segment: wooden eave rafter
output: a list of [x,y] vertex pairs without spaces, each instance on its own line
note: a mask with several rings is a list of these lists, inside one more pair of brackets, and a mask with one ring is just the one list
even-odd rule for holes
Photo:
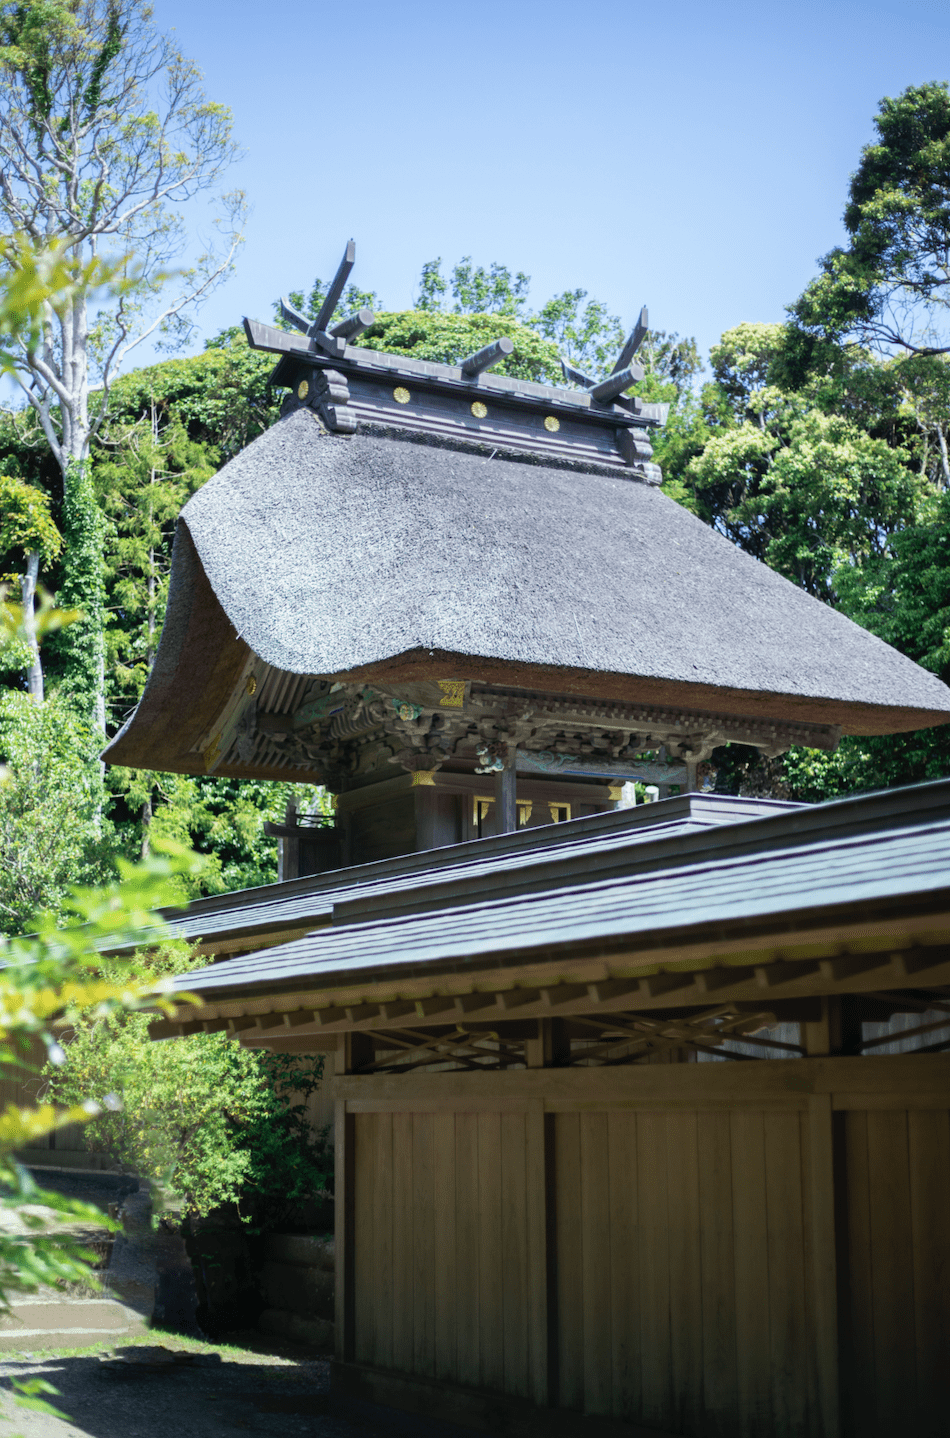
[[785,1001],[950,985],[950,908],[886,920],[832,924],[793,935],[777,933],[682,945],[675,960],[664,947],[564,956],[561,961],[527,962],[501,970],[496,963],[477,972],[419,973],[282,992],[221,994],[199,1008],[182,1005],[173,1019],[158,1021],[151,1029],[153,1039],[170,1038],[200,1032],[228,1032],[245,1043],[278,1048],[290,1043],[316,1051],[335,1047],[338,1036],[354,1032],[383,1033],[412,1026],[502,1024],[550,1018],[708,1006],[712,1001],[772,1008]]

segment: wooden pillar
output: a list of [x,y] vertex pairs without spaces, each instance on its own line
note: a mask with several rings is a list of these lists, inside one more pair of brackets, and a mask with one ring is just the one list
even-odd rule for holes
[[373,1060],[374,1046],[371,1035],[359,1032],[348,1032],[342,1036],[341,1046],[335,1052],[335,1073],[340,1074],[351,1074],[357,1072]]
[[811,1250],[815,1356],[818,1381],[818,1404],[822,1438],[840,1438],[838,1287],[835,1214],[834,1130],[831,1094],[818,1094],[809,1096],[808,1118],[810,1161]]
[[525,1046],[527,1068],[561,1066],[568,1061],[570,1053],[570,1043],[566,1036],[564,1020],[559,1019],[539,1019],[538,1024],[538,1034],[536,1038],[527,1040]]
[[860,1003],[860,996],[845,995],[820,998],[821,1014],[816,1021],[802,1023],[802,1040],[807,1056],[814,1057],[833,1055],[851,1055],[859,1053],[862,1034]]
[[495,834],[514,832],[517,828],[517,800],[516,771],[513,762],[510,767],[495,772],[494,780],[495,814]]
[[413,779],[413,791],[415,810],[415,851],[423,851],[435,848],[440,843],[437,834],[437,791],[431,781],[427,784],[423,781],[418,782],[414,774]]
[[355,1351],[354,1277],[355,1270],[354,1196],[355,1142],[354,1116],[346,1111],[346,1103],[338,1100],[336,1105],[335,1124],[334,1208],[335,1214],[335,1354],[338,1361],[351,1361]]

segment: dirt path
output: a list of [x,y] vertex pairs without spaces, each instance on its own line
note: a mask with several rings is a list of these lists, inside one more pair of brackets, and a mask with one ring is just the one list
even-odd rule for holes
[[[206,1345],[156,1333],[150,1342],[119,1350],[117,1356],[88,1352],[65,1355],[12,1355],[0,1364],[0,1438],[168,1438],[235,1438],[246,1433],[278,1438],[466,1438],[462,1430],[367,1406],[338,1412],[330,1404],[328,1362],[257,1343],[250,1349]],[[10,1379],[41,1376],[59,1389],[59,1397],[50,1400],[68,1416],[66,1420],[23,1410],[14,1405]]]

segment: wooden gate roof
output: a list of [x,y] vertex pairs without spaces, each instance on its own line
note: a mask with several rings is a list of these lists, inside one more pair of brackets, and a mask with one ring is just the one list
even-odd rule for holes
[[268,1029],[287,1024],[286,1038],[367,1027],[375,1031],[405,1023],[407,1012],[423,1024],[458,1015],[471,1021],[549,1016],[593,1001],[650,1007],[694,1004],[708,993],[740,1002],[950,981],[950,780],[781,814],[681,838],[680,863],[659,836],[655,858],[631,848],[628,873],[584,883],[562,883],[506,898],[446,907],[433,887],[429,911],[362,916],[357,902],[334,923],[297,940],[188,974],[176,983],[208,1001],[200,1015],[156,1026],[160,1033],[226,1028],[243,1014]]

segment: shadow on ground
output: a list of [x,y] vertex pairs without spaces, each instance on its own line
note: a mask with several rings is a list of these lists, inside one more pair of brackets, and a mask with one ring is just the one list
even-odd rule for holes
[[[172,1335],[155,1334],[155,1343],[116,1350],[116,1354],[20,1355],[0,1363],[3,1396],[0,1438],[130,1438],[230,1438],[242,1434],[308,1438],[465,1438],[463,1430],[368,1405],[335,1406],[329,1391],[329,1362],[284,1348],[280,1351],[259,1342],[259,1335],[247,1336],[249,1348],[196,1351],[197,1345],[182,1348]],[[55,1386],[59,1396],[50,1400],[68,1417],[61,1419],[16,1408],[10,1383],[14,1378],[41,1377]]]

